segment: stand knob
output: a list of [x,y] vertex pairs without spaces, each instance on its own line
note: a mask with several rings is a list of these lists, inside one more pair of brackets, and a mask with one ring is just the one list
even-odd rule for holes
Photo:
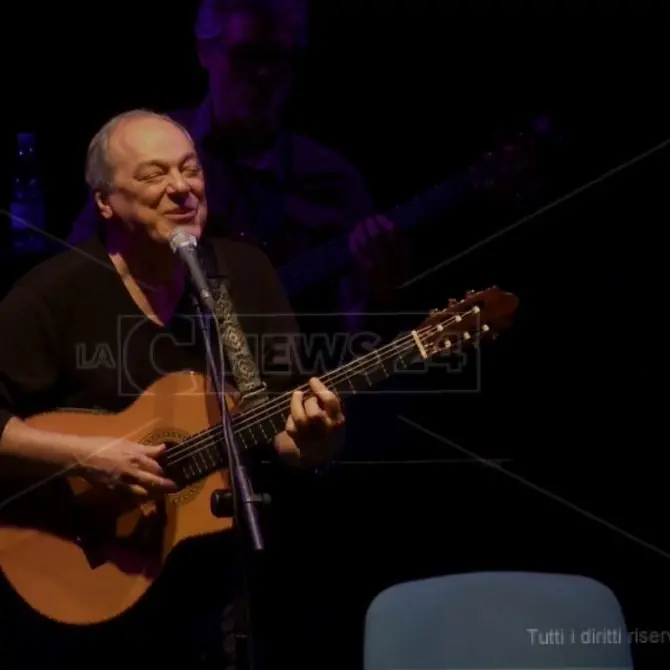
[[210,510],[213,516],[219,518],[232,517],[234,513],[234,509],[232,493],[230,490],[219,489],[212,492],[210,499]]
[[[219,518],[234,517],[234,503],[232,491],[223,489],[218,489],[212,492],[210,499],[210,510],[213,516]],[[271,501],[271,496],[267,494],[257,494],[253,496],[252,503],[258,503],[269,504]]]

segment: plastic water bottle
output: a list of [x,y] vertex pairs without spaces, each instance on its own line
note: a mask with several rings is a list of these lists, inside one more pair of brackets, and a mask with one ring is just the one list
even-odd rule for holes
[[46,250],[48,246],[48,240],[46,234],[46,214],[45,199],[38,158],[35,133],[23,132],[18,134],[16,159],[14,165],[14,176],[10,204],[13,244],[14,251],[20,253],[38,253]]

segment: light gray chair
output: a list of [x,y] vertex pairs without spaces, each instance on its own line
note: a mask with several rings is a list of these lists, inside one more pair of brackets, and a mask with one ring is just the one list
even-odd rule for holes
[[364,670],[586,670],[632,670],[633,664],[626,626],[620,605],[611,590],[599,582],[583,576],[521,572],[483,572],[438,577],[395,585],[380,593],[369,606],[365,623]]

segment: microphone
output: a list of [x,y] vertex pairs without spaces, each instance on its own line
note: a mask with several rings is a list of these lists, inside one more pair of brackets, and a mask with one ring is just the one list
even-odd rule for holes
[[199,300],[203,306],[214,314],[216,310],[216,306],[211,293],[204,273],[199,261],[197,253],[197,238],[192,234],[180,229],[176,229],[169,237],[169,244],[171,249],[180,259],[187,269],[191,282]]

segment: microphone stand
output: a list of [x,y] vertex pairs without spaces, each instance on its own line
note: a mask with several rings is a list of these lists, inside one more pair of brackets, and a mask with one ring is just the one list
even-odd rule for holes
[[[192,297],[206,350],[207,363],[218,401],[221,415],[222,438],[226,449],[230,476],[231,496],[225,497],[222,492],[213,492],[211,501],[212,513],[217,516],[226,516],[221,504],[232,500],[232,512],[235,526],[239,534],[242,524],[242,510],[254,552],[258,554],[264,551],[265,547],[255,504],[267,501],[267,496],[255,494],[232,429],[232,424],[226,405],[224,386],[225,378],[225,355],[219,331],[215,328],[215,338],[219,345],[219,366],[216,365],[216,359],[212,350],[210,334],[210,322],[216,323],[216,308],[211,294],[201,289],[193,292]],[[250,596],[249,583],[244,537],[240,535],[238,539],[240,554],[241,597],[244,607],[246,647],[246,663],[251,670],[256,666],[252,644],[250,608],[249,601]]]

